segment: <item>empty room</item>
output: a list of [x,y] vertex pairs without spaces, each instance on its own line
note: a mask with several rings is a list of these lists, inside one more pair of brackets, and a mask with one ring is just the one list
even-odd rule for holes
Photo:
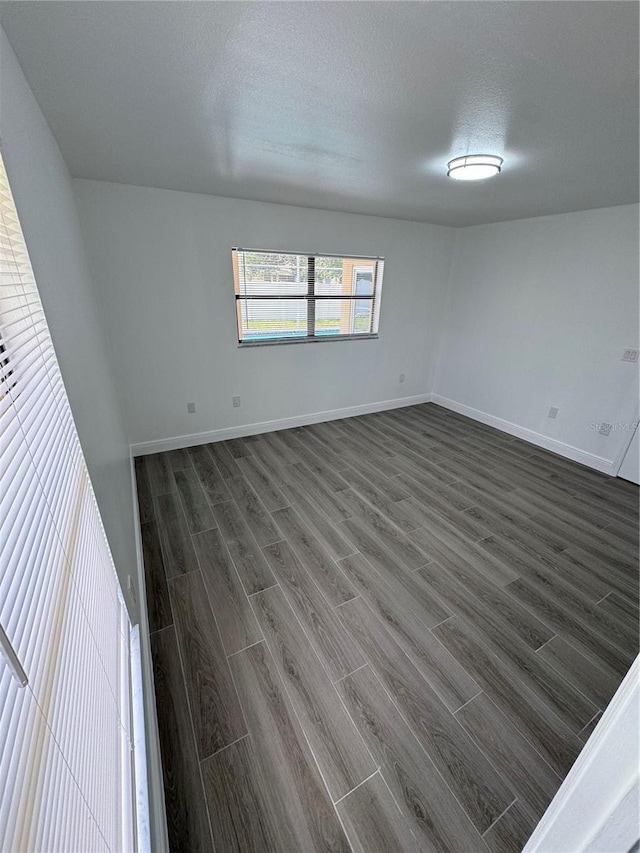
[[0,845],[1,853],[320,853],[633,853],[640,846],[639,461],[639,3],[630,1],[184,0],[14,0],[0,3]]

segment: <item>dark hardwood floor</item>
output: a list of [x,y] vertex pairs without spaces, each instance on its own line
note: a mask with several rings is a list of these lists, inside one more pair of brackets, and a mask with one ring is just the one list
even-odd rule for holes
[[431,404],[137,458],[136,473],[171,850],[266,853],[433,851],[515,853],[521,850],[638,652],[638,489]]

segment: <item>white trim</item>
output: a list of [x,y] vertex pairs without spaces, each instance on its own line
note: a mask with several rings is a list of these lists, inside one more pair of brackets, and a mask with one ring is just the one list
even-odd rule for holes
[[140,656],[146,738],[146,761],[149,819],[149,831],[152,850],[158,853],[169,853],[163,774],[159,739],[148,616],[145,579],[137,496],[137,488],[133,455],[130,459],[131,473],[135,539],[138,587]]
[[132,444],[130,450],[133,457],[225,440],[318,423],[430,402],[432,398],[431,393],[382,401],[286,418],[219,429],[210,431]]
[[136,843],[135,850],[139,853],[151,853],[152,849],[149,811],[148,768],[147,758],[144,692],[140,643],[140,624],[130,627],[130,641],[129,645],[130,659],[131,711],[132,732],[131,737],[133,748],[135,794],[136,808]]
[[610,813],[589,843],[585,853],[601,853],[607,851],[621,850],[630,853],[638,850],[640,818],[639,811],[639,795],[638,780],[636,779],[624,796],[620,798]]
[[613,461],[582,450],[575,447],[516,424],[434,393],[431,398],[434,403],[492,427],[517,437],[569,459],[604,473],[615,476]]
[[580,853],[586,849],[628,791],[630,784],[638,785],[638,748],[637,733],[640,656],[632,665],[585,746],[582,750],[538,825],[524,848],[522,853],[555,853],[559,851],[570,850]]

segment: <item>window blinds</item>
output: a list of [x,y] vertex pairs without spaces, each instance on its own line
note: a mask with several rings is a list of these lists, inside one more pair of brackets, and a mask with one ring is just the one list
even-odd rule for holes
[[0,157],[0,781],[0,849],[10,851],[125,851],[135,850],[130,737],[128,619],[41,304],[4,167]]
[[380,258],[320,255],[241,249],[233,249],[232,253],[239,343],[248,344],[367,338],[377,335],[384,259]]

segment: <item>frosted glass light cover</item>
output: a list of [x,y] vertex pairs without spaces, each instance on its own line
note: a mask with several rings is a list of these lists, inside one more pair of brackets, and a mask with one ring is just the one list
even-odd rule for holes
[[498,174],[501,170],[503,159],[497,156],[489,155],[468,155],[461,157],[455,158],[448,163],[448,176],[456,180],[478,180],[485,179],[494,175]]

